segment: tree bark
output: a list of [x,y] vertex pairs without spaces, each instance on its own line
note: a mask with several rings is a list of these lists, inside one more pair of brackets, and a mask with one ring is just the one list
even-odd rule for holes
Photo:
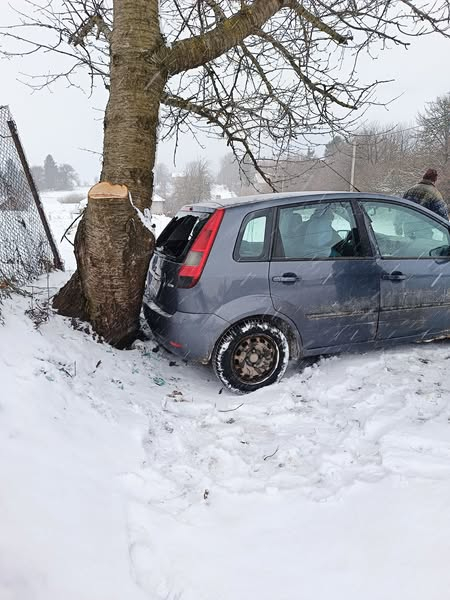
[[150,207],[153,187],[153,171],[155,159],[160,101],[167,79],[167,75],[161,66],[151,59],[164,46],[159,27],[158,0],[114,0],[114,26],[111,39],[111,60],[110,95],[104,122],[104,138],[102,180],[128,185],[133,201],[141,210]]
[[[114,25],[111,37],[110,94],[104,121],[103,166],[101,180],[108,183],[109,187],[94,187],[90,192],[88,206],[75,238],[75,252],[78,270],[54,299],[53,306],[63,315],[90,321],[96,331],[108,342],[119,347],[126,346],[138,333],[141,304],[147,270],[154,243],[153,235],[143,225],[128,198],[128,189],[135,206],[142,210],[150,207],[153,190],[153,172],[156,151],[160,102],[167,79],[167,72],[152,58],[163,45],[159,25],[158,0],[114,0]],[[120,192],[109,184],[122,184]]]
[[54,307],[68,316],[79,317],[90,321],[94,329],[107,342],[118,347],[125,347],[135,338],[139,325],[139,319],[144,285],[152,243],[137,211],[130,201],[127,187],[104,182],[96,185],[89,192],[86,212],[76,237],[76,254],[78,270],[71,280],[54,300]]

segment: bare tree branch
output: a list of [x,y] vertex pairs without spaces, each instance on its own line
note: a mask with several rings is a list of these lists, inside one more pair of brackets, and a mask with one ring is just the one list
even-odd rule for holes
[[325,33],[332,39],[339,44],[347,45],[349,38],[339,33],[332,28],[296,0],[284,0],[284,6],[291,9],[302,19],[304,19],[309,22],[312,26]]
[[96,38],[98,40],[101,32],[110,43],[112,31],[105,21],[99,14],[90,16],[69,38],[69,42],[75,46],[84,44],[85,39],[88,34],[92,32],[95,27],[98,32]]
[[[372,0],[268,0],[151,0],[153,15],[159,14],[161,18],[152,18],[150,41],[142,50],[150,63],[168,79],[162,104],[160,131],[164,140],[188,132],[197,140],[198,131],[225,139],[241,162],[244,155],[251,164],[260,163],[257,170],[267,185],[275,186],[273,175],[262,176],[261,156],[284,156],[307,151],[320,135],[341,133],[348,138],[363,111],[375,103],[373,89],[382,82],[359,82],[356,62],[363,51],[382,48],[389,42],[407,46],[412,36],[436,31],[447,36],[450,0],[393,0],[389,3]],[[114,32],[113,5],[130,11],[133,4],[120,0],[24,0],[29,11],[15,11],[19,18],[14,25],[0,28],[0,35],[8,45],[2,52],[5,56],[32,55],[41,51],[59,53],[68,66],[39,78],[34,76],[26,81],[34,88],[40,89],[61,79],[78,88],[86,87],[79,76],[84,72],[89,74],[91,91],[99,78],[109,87],[110,45]],[[122,35],[115,43],[126,50],[127,36]],[[144,83],[148,91],[154,86],[154,76]],[[161,21],[164,37],[158,30]]]
[[255,0],[251,7],[246,5],[239,11],[232,16],[219,23],[216,28],[202,35],[196,36],[177,42],[169,49],[162,52],[161,62],[171,75],[196,68],[222,55],[260,28],[283,7],[284,0]]
[[177,108],[188,113],[192,113],[197,115],[206,120],[208,124],[213,124],[221,130],[223,135],[227,140],[227,144],[234,149],[235,144],[239,144],[243,146],[245,155],[251,162],[256,170],[267,184],[273,191],[277,191],[269,177],[260,166],[257,159],[253,154],[250,145],[244,136],[239,136],[239,133],[231,130],[228,126],[227,119],[228,115],[212,110],[188,100],[172,95],[164,93],[162,102],[165,106]]
[[295,0],[255,0],[251,6],[245,5],[237,13],[226,19],[221,7],[213,0],[208,0],[207,4],[212,8],[216,17],[217,27],[210,31],[178,42],[167,52],[162,52],[162,60],[170,75],[196,68],[219,57],[260,29],[275,15],[283,8],[294,10],[298,17],[305,19],[315,27],[328,35],[339,44],[347,44],[347,38],[335,31],[318,17],[309,11]]

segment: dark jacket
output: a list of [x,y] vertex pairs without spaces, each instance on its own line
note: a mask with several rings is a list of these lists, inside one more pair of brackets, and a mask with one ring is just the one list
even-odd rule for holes
[[433,182],[427,180],[423,180],[411,188],[404,194],[404,198],[422,205],[428,209],[445,218],[448,219],[448,211],[446,203],[445,203],[441,194],[437,189]]

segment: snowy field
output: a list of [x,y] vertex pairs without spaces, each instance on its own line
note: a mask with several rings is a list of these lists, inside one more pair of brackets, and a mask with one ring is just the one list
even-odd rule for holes
[[[293,366],[280,384],[240,398],[223,391],[208,368],[188,366],[159,349],[154,342],[138,343],[132,351],[119,351],[96,343],[85,333],[73,330],[67,321],[55,315],[37,330],[25,311],[30,308],[30,298],[14,297],[2,307],[6,323],[0,330],[0,600],[447,600],[450,587],[450,409],[450,344],[442,343],[325,359],[298,372]],[[73,218],[67,205],[44,197],[55,233],[63,231]],[[49,283],[55,290],[68,275],[55,274]],[[72,266],[70,244],[60,246],[67,264]],[[47,295],[44,279],[35,288],[35,294]]]

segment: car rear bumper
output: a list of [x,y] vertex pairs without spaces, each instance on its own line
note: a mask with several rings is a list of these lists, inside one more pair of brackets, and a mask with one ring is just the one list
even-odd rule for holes
[[144,302],[143,308],[145,317],[154,335],[163,346],[174,354],[183,358],[197,362],[207,363],[210,359],[216,342],[229,325],[227,321],[213,314],[197,314],[177,312],[172,315],[165,312],[153,302]]

